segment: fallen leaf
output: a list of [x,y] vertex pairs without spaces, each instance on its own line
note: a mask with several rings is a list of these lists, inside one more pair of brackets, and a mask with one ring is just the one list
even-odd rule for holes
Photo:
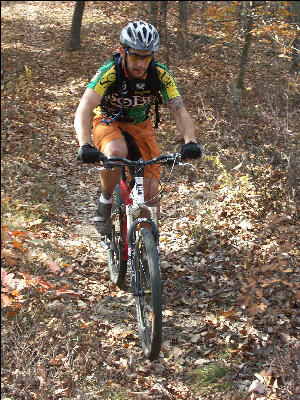
[[22,252],[24,252],[24,247],[22,243],[18,241],[14,240],[12,243],[13,247],[14,247],[16,248]]
[[38,277],[37,279],[37,283],[44,289],[47,290],[52,289],[55,285],[47,281],[42,277]]
[[1,256],[4,258],[7,265],[12,267],[18,264],[19,256],[19,255],[16,250],[3,248],[1,251]]
[[220,317],[224,318],[228,318],[236,315],[236,311],[234,310],[229,310],[225,312],[221,314],[220,313]]
[[75,291],[65,288],[59,288],[61,289],[57,289],[56,292],[58,294],[70,294],[78,296],[81,294],[75,292]]
[[174,313],[173,312],[172,310],[164,310],[163,313],[164,316],[168,316],[172,317]]
[[62,389],[57,389],[55,392],[56,395],[64,395],[65,397],[69,397],[70,395],[71,388],[60,388]]
[[12,236],[19,237],[25,235],[27,235],[27,233],[23,231],[18,230],[16,231],[11,232]]
[[7,307],[11,306],[13,301],[12,298],[6,295],[1,293],[1,307]]
[[13,310],[8,311],[7,316],[8,319],[11,319],[20,311],[17,309]]
[[28,224],[29,227],[38,226],[36,225],[41,225],[43,221],[42,219],[36,219],[36,220]]
[[194,305],[197,300],[191,300],[187,298],[183,297],[181,297],[181,300],[184,304],[192,306],[190,305]]
[[241,343],[239,344],[237,349],[229,349],[229,352],[233,354],[238,353],[243,347],[243,343]]
[[59,355],[51,359],[49,362],[50,365],[61,365],[62,363],[62,358],[65,356],[66,352],[64,352]]
[[50,259],[50,260],[47,261],[47,265],[52,272],[53,274],[57,274],[58,271],[60,271],[60,266],[54,261]]
[[78,300],[78,306],[81,308],[86,308],[87,307],[86,303],[82,302],[84,301]]
[[249,388],[248,393],[251,393],[256,392],[261,394],[264,393],[264,392],[266,388],[264,384],[259,380],[258,379],[254,381],[253,381]]
[[193,343],[197,343],[201,338],[201,334],[196,334],[191,337],[191,342]]
[[1,268],[1,283],[5,286],[11,286],[14,280],[15,273],[7,273],[7,270],[5,268]]

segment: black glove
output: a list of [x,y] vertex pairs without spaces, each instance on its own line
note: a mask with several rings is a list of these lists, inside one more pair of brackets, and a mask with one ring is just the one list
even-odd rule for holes
[[182,146],[180,152],[182,156],[182,159],[193,159],[200,158],[202,155],[202,149],[200,145],[192,141]]
[[97,148],[89,144],[83,144],[85,145],[81,146],[78,152],[78,154],[77,159],[84,163],[94,163],[98,162],[102,159],[103,155]]

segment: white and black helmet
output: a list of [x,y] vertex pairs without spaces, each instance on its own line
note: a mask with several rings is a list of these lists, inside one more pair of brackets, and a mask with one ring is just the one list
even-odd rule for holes
[[122,29],[120,36],[120,41],[122,46],[132,48],[138,50],[151,51],[156,52],[159,48],[159,35],[157,31],[154,26],[143,21],[139,20],[138,21],[132,22]]

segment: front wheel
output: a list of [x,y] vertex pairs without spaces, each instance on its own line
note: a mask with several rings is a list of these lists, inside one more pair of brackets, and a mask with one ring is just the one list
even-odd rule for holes
[[110,239],[108,247],[108,264],[110,276],[111,281],[119,287],[123,287],[127,270],[127,254],[125,246],[124,233],[124,224],[126,224],[126,217],[124,211],[123,202],[121,197],[119,184],[117,185],[114,192],[113,197],[112,225],[112,230]]
[[144,353],[146,358],[153,360],[159,356],[162,340],[162,287],[159,258],[158,250],[152,233],[149,229],[143,228],[137,233],[135,245],[136,293],[136,306],[139,334],[142,344]]

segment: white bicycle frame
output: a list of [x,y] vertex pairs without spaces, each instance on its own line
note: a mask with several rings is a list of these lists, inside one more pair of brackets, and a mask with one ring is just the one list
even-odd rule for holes
[[[157,225],[158,222],[157,217],[157,206],[149,206],[145,203],[144,194],[144,185],[143,187],[144,177],[135,177],[135,183],[130,195],[134,203],[131,206],[130,204],[126,206],[127,222],[127,226],[131,226],[131,225],[136,218],[139,218],[139,214],[141,210],[145,210],[150,212],[153,222]],[[146,220],[146,218],[141,218],[141,220]]]

